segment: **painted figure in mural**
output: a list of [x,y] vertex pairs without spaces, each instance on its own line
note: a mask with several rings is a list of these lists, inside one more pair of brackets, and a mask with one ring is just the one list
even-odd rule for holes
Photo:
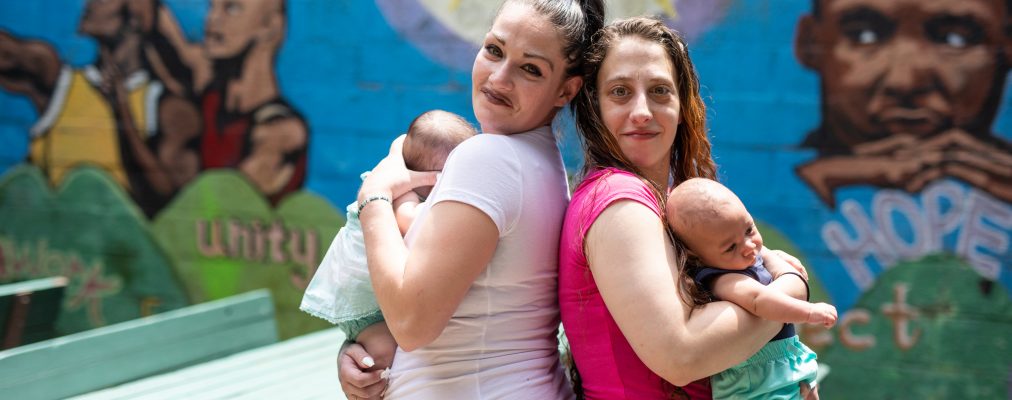
[[783,327],[772,340],[747,360],[710,378],[714,399],[759,398],[791,398],[797,396],[799,384],[803,381],[809,383],[818,397],[815,385],[818,369],[815,353],[800,341],[794,327],[794,323],[820,324],[828,328],[836,323],[837,308],[825,303],[812,303],[791,297],[767,286],[781,274],[801,274],[763,245],[762,237],[751,216],[739,198],[725,186],[706,178],[692,178],[678,185],[667,196],[666,217],[680,251],[686,256],[685,264],[677,272],[683,300],[696,308],[717,299],[729,301],[764,319],[784,323]]
[[[69,171],[83,163],[101,167],[129,191],[140,206],[150,215],[162,205],[165,196],[158,195],[157,190],[168,186],[167,180],[186,181],[197,171],[185,168],[186,158],[177,157],[170,149],[173,143],[183,146],[200,131],[192,122],[198,115],[189,103],[170,93],[164,93],[162,84],[154,79],[141,53],[144,42],[142,14],[129,10],[141,3],[122,0],[88,2],[80,19],[79,32],[96,40],[99,51],[95,63],[76,70],[64,65],[50,45],[38,41],[22,40],[0,31],[0,85],[7,90],[26,95],[39,113],[39,120],[32,128],[28,159],[45,173],[52,184],[59,184]],[[147,149],[149,140],[166,143],[165,150],[153,156]],[[164,173],[153,165],[163,163],[171,173]]]
[[797,27],[796,54],[800,62],[820,75],[822,95],[822,122],[818,129],[809,134],[802,145],[818,150],[818,159],[797,167],[797,172],[829,206],[835,206],[834,189],[847,185],[866,184],[917,192],[933,181],[947,177],[959,179],[1006,202],[1012,202],[1012,144],[991,132],[1012,61],[1012,33],[1007,26],[1012,10],[1012,2],[1005,0],[956,0],[927,2],[918,0],[861,0],[851,1],[813,0],[813,13],[802,17]]
[[[681,300],[675,274],[684,255],[671,244],[663,219],[664,199],[669,186],[696,177],[714,178],[716,172],[705,127],[705,106],[699,91],[699,82],[684,39],[661,22],[647,17],[615,21],[598,33],[585,58],[584,86],[572,104],[584,147],[583,180],[575,190],[563,224],[559,256],[559,302],[564,326],[583,392],[587,399],[635,398],[640,399],[666,399],[680,395],[691,398],[711,398],[708,377],[733,366],[760,350],[784,325],[762,319],[727,301],[710,302],[695,309]],[[806,296],[806,284],[795,274],[780,274],[770,286],[801,300]],[[797,259],[777,250],[777,254],[803,271]],[[796,390],[796,394],[808,393],[806,384]]]
[[[582,83],[580,59],[592,33],[603,25],[604,6],[601,1],[511,0],[503,3],[473,63],[471,94],[474,113],[484,133],[462,143],[448,158],[441,176],[405,238],[401,239],[389,200],[414,187],[434,184],[436,174],[407,171],[397,143],[364,181],[359,191],[360,213],[373,288],[389,329],[398,344],[384,398],[440,399],[449,398],[501,399],[510,398],[565,399],[574,397],[559,361],[557,333],[559,317],[556,297],[558,234],[569,197],[565,168],[551,125],[555,116],[576,94]],[[378,373],[359,370],[366,353],[359,344],[351,344],[338,360],[342,386],[350,398],[376,398],[385,385]],[[371,335],[376,323],[357,336]]]
[[[301,310],[340,326],[346,331],[354,331],[354,327],[348,326],[353,320],[380,312],[370,280],[366,259],[366,250],[361,225],[358,219],[358,202],[353,202],[346,207],[346,222],[335,237],[306,290],[300,306]],[[441,171],[451,151],[465,140],[477,134],[474,128],[463,118],[455,114],[439,110],[433,110],[420,115],[410,124],[403,143],[402,152],[406,168],[416,171]],[[422,203],[429,196],[432,186],[426,186],[409,191],[392,201],[394,212],[401,235],[406,235]],[[391,360],[378,358],[384,356],[393,356],[379,351],[380,346],[361,339],[360,344],[371,354],[377,357],[375,361],[382,365],[390,365]]]
[[199,108],[201,133],[193,149],[199,169],[238,168],[274,205],[285,195],[302,187],[306,176],[308,134],[305,120],[281,97],[274,69],[275,58],[284,38],[286,22],[285,4],[283,0],[212,0],[205,22],[204,43],[188,43],[170,10],[155,0],[144,0],[142,6],[134,7],[142,16],[140,20],[149,22],[143,29],[148,33],[149,47],[145,54],[168,91],[193,101]]

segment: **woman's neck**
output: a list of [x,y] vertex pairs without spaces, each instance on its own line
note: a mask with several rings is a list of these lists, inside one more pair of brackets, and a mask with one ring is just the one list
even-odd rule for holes
[[670,168],[666,165],[658,166],[651,168],[641,168],[641,172],[645,178],[655,186],[655,187],[663,189],[668,187],[668,185],[670,174]]

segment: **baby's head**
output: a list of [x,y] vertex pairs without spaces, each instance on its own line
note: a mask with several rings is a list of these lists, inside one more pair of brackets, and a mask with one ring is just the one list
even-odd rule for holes
[[677,240],[681,241],[689,251],[689,256],[697,258],[703,265],[727,270],[742,270],[754,264],[763,245],[761,236],[756,227],[752,218],[739,198],[727,188],[718,182],[703,178],[694,178],[681,183],[672,190],[668,197],[666,208],[667,221]]
[[[441,171],[450,152],[463,141],[477,134],[473,126],[460,116],[452,113],[440,110],[432,110],[419,115],[410,125],[402,149],[402,154],[407,168],[416,171]],[[431,186],[415,189],[423,198],[428,196]]]

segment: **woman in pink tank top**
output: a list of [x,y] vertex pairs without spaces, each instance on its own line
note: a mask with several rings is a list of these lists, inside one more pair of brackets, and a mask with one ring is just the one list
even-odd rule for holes
[[[712,302],[694,311],[681,299],[675,276],[682,257],[670,243],[663,217],[663,200],[669,186],[693,177],[716,177],[705,127],[705,106],[699,94],[699,83],[684,40],[658,20],[636,17],[607,25],[595,38],[585,62],[584,88],[572,103],[585,149],[584,179],[574,192],[564,221],[560,245],[559,301],[562,319],[584,395],[588,399],[625,399],[711,398],[707,377],[747,359],[779,331],[781,324],[762,320],[729,302]],[[806,295],[804,283],[789,277],[775,285],[798,298]]]

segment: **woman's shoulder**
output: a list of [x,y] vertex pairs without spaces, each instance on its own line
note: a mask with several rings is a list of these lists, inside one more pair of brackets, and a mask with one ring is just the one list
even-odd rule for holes
[[574,196],[576,192],[592,191],[597,193],[604,192],[620,192],[631,191],[650,193],[650,187],[643,179],[632,173],[618,168],[609,167],[599,169],[592,171],[585,176],[574,192]]
[[467,139],[458,145],[450,154],[447,163],[454,158],[476,161],[494,162],[494,160],[509,160],[514,154],[513,145],[507,136],[492,134],[478,134]]
[[571,208],[575,205],[587,205],[592,210],[591,214],[598,214],[610,205],[620,200],[632,200],[642,204],[658,215],[660,214],[660,208],[654,195],[649,185],[639,177],[627,171],[615,168],[604,168],[590,172],[582,181],[572,195]]

